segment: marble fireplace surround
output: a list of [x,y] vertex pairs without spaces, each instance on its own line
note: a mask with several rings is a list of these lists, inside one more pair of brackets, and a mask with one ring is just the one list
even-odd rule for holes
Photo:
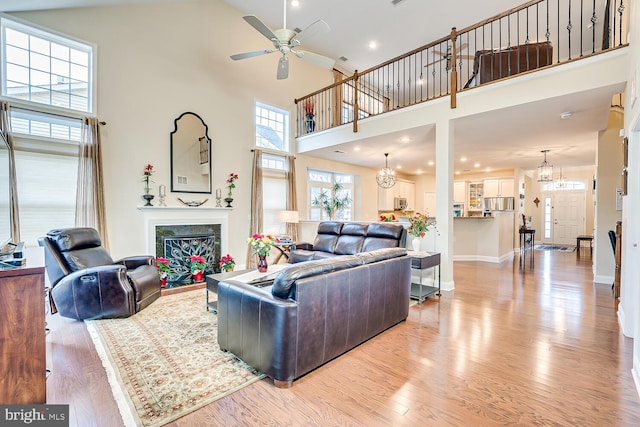
[[221,254],[225,254],[229,252],[229,236],[228,231],[229,213],[233,210],[229,208],[174,206],[168,206],[164,207],[156,206],[149,207],[141,206],[137,208],[143,213],[145,248],[145,253],[152,254],[156,254],[156,226],[190,225],[220,224],[220,240]]

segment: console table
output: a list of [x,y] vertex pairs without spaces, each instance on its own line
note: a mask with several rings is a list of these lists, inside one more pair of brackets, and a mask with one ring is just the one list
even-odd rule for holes
[[30,248],[26,251],[27,263],[21,267],[10,269],[0,269],[0,301],[4,302],[0,315],[0,351],[0,404],[46,404],[46,349],[45,326],[45,280],[44,257],[42,248]]
[[[417,299],[419,304],[429,297],[433,294],[440,296],[441,294],[441,280],[440,273],[441,253],[436,253],[418,252],[408,251],[408,255],[412,258],[411,263],[411,270],[420,270],[420,279],[419,283],[411,283],[411,292],[410,297],[413,299]],[[437,267],[438,271],[438,287],[423,285],[423,271]],[[434,285],[435,283],[435,272],[434,274]]]

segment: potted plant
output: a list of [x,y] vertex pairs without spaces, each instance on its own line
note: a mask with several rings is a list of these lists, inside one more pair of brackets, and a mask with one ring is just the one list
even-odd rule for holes
[[190,255],[189,258],[190,267],[194,282],[197,283],[202,282],[203,278],[203,271],[206,266],[206,261],[202,256],[196,255]]
[[314,111],[314,102],[312,98],[308,98],[303,101],[303,109],[305,113],[305,121],[306,133],[310,133],[315,130]]
[[248,242],[253,252],[258,255],[258,268],[259,272],[266,272],[268,267],[266,258],[274,244],[279,242],[278,239],[270,235],[256,234],[248,238]]
[[428,214],[423,214],[416,212],[413,216],[409,218],[410,225],[407,230],[410,235],[414,236],[412,243],[413,251],[418,252],[420,249],[421,242],[421,238],[425,236],[429,226],[432,226],[436,224],[435,219],[429,218]]
[[343,188],[340,183],[335,183],[331,191],[327,190],[321,191],[312,201],[312,206],[321,208],[327,215],[332,221],[336,212],[349,207],[351,203],[351,198],[346,194],[342,196],[340,194]]
[[234,260],[229,253],[226,255],[220,258],[220,266],[222,270],[226,272],[230,272],[234,270],[235,265],[235,261]]
[[145,194],[142,196],[146,201],[145,206],[153,206],[150,201],[155,197],[150,194],[150,179],[153,172],[153,167],[151,164],[147,164],[144,169],[143,174],[144,190]]
[[227,182],[227,186],[228,192],[227,198],[224,199],[227,204],[226,208],[227,207],[232,207],[231,202],[233,201],[232,190],[237,187],[235,185],[235,180],[239,179],[238,178],[238,175],[232,172],[233,173],[230,173],[226,181]]
[[171,271],[169,265],[169,260],[163,257],[156,257],[156,266],[160,277],[161,283],[162,288],[166,287],[167,279],[171,275]]

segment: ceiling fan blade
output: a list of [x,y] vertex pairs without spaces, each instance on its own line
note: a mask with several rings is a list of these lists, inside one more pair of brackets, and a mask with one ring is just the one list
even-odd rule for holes
[[476,58],[472,55],[458,55],[457,57],[458,59],[471,60]]
[[326,22],[322,20],[318,20],[311,24],[296,35],[291,39],[291,43],[295,45],[299,45],[303,43],[307,40],[330,31],[330,28]]
[[466,49],[468,47],[468,43],[463,43],[458,47],[457,51],[459,52]]
[[259,18],[253,15],[249,15],[242,18],[248,23],[255,29],[262,34],[267,38],[272,41],[275,39],[277,40],[277,36],[273,32],[273,31],[266,26]]
[[443,57],[443,58],[447,57],[448,53],[444,53],[440,51],[436,50],[434,50],[433,53],[434,53]]
[[292,51],[296,56],[306,61],[318,66],[325,68],[329,68],[333,67],[335,61],[331,58],[308,51],[296,50],[297,51]]
[[245,53],[236,54],[229,56],[234,60],[239,60],[253,57],[271,53],[275,51],[273,50],[258,50],[260,51],[245,52]]
[[288,77],[289,69],[289,63],[288,59],[284,54],[280,59],[278,64],[277,77],[278,80],[286,79]]
[[445,58],[441,58],[443,59],[436,60],[429,63],[424,66],[424,67],[428,67],[432,65],[434,65],[447,59]]

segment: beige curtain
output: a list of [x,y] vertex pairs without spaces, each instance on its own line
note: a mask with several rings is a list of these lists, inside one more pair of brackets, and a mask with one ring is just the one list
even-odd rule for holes
[[[288,156],[287,161],[287,172],[286,176],[287,184],[287,193],[286,210],[293,211],[298,211],[296,181],[295,158],[294,156]],[[299,234],[299,223],[286,223],[286,234],[291,237],[293,242],[297,242]]]
[[6,100],[0,103],[0,130],[3,132],[9,147],[9,175],[10,211],[11,233],[12,242],[21,242],[20,235],[19,209],[18,202],[18,194],[16,172],[16,164],[13,139],[11,127],[11,122],[10,105]]
[[[262,232],[263,224],[263,206],[262,183],[262,169],[261,162],[262,150],[256,149],[255,148],[254,153],[252,173],[251,200],[252,200],[251,211],[250,229],[248,236]],[[250,269],[257,268],[256,258],[253,254],[250,245],[247,245],[246,268]]]
[[98,231],[102,239],[103,246],[108,249],[108,239],[106,221],[106,212],[104,198],[104,192],[103,173],[101,153],[100,123],[97,118],[84,117],[82,127],[82,135],[79,150],[75,224],[79,227],[92,227]]

